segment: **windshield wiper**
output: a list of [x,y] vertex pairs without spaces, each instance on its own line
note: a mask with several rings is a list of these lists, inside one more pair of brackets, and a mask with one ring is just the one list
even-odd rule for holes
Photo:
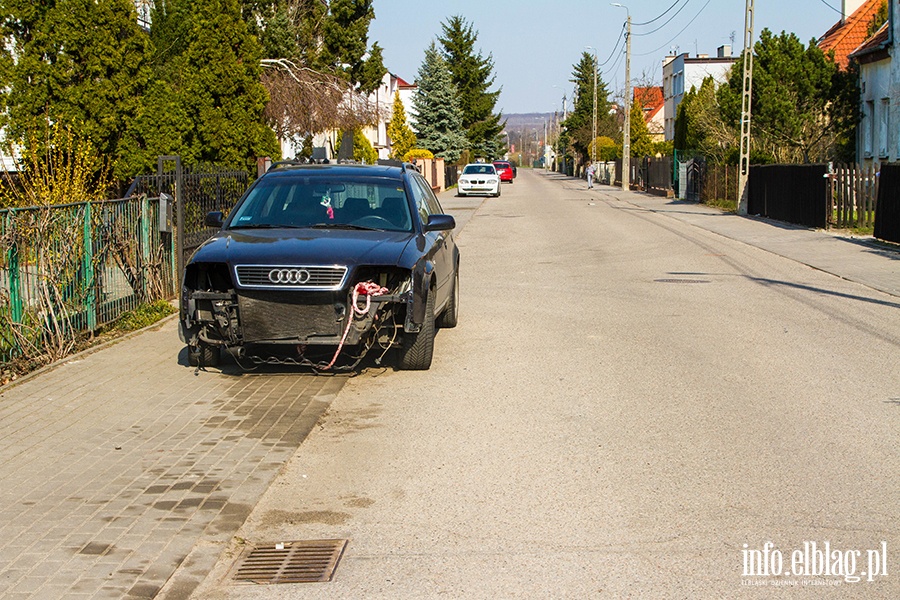
[[383,229],[342,223],[319,223],[308,226],[311,228],[318,229],[328,229],[332,228],[337,229],[350,229],[354,230],[377,231],[384,231]]
[[256,224],[241,224],[233,225],[228,228],[229,230],[240,229],[262,229],[285,228],[303,228],[306,226],[302,226],[285,224],[258,223]]

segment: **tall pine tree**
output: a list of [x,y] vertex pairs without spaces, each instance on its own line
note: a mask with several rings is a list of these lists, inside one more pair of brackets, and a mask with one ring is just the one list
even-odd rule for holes
[[[571,82],[575,84],[575,94],[573,102],[573,109],[564,123],[568,138],[577,152],[587,157],[593,133],[594,79],[596,64],[593,56],[587,52],[583,52],[579,63],[574,66]],[[618,129],[614,118],[610,116],[610,106],[606,85],[597,72],[597,137],[604,136],[612,138],[619,138]]]
[[495,80],[493,73],[494,66],[492,56],[484,57],[480,51],[476,51],[477,32],[460,16],[452,16],[447,23],[442,23],[443,35],[439,40],[443,47],[443,54],[452,75],[452,80],[458,90],[463,117],[462,121],[473,155],[490,159],[499,157],[504,141],[501,134],[505,126],[505,121],[501,123],[502,114],[493,112],[501,90],[489,91]]
[[418,72],[417,89],[412,101],[416,112],[417,137],[419,145],[450,162],[456,162],[467,147],[467,141],[462,123],[462,112],[457,89],[452,80],[448,65],[438,50],[433,41],[425,52],[424,60]]
[[29,138],[46,141],[51,125],[59,124],[88,139],[101,155],[115,159],[114,173],[120,177],[134,174],[135,166],[128,144],[140,112],[140,101],[151,75],[149,39],[138,26],[134,4],[129,0],[58,0],[54,2],[35,2],[31,0],[6,0],[0,7],[0,24],[3,40],[3,56],[0,62],[0,100],[10,141],[28,144]]

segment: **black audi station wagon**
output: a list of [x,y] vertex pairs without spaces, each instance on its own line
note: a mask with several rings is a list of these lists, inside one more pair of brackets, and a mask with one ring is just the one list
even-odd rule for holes
[[315,165],[277,164],[250,187],[225,220],[219,211],[206,216],[207,225],[222,228],[193,254],[184,271],[180,310],[180,336],[187,345],[190,365],[216,365],[223,350],[233,354],[240,365],[246,361],[302,364],[321,370],[352,368],[372,349],[380,352],[379,360],[394,348],[398,369],[429,369],[432,361],[435,327],[455,327],[459,308],[459,253],[453,237],[455,220],[443,212],[434,192],[413,166]]

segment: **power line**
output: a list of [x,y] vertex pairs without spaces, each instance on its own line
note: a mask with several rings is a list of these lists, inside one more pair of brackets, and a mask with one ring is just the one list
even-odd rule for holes
[[653,19],[649,21],[641,23],[633,23],[633,26],[641,26],[648,25],[658,20],[664,16],[675,7],[678,3],[683,0],[676,0],[673,4],[661,14]]
[[598,64],[598,68],[603,66],[607,64],[613,57],[616,53],[620,42],[624,39],[621,34],[624,32],[626,26],[623,22],[622,30],[619,35],[615,46],[609,57],[603,62]]
[[603,72],[608,78],[611,73],[615,73],[619,63],[625,54],[624,47],[618,54],[616,60],[611,67],[607,70],[603,71]]
[[655,54],[660,50],[668,46],[688,28],[702,13],[709,4],[710,4],[711,0],[707,0],[707,1],[694,18],[689,21],[686,26],[668,41],[656,49],[652,51],[646,53],[636,54],[636,56],[646,56],[650,55]]
[[686,0],[684,4],[664,23],[652,31],[633,34],[639,36],[643,36],[650,35],[661,30],[671,22],[690,2],[690,0]]
[[640,33],[636,33],[633,35],[640,36],[645,36],[650,35],[659,31],[665,27],[674,20],[690,2],[692,0],[685,0],[684,4],[682,4],[678,10],[665,22],[661,25],[654,29],[650,31]]
[[837,13],[843,16],[843,14],[841,10],[839,10],[826,2],[825,0],[820,0],[823,4],[830,8]]

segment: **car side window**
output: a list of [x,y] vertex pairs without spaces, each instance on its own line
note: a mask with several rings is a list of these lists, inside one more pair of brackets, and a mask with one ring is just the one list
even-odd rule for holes
[[411,175],[409,180],[410,188],[416,207],[420,219],[423,225],[427,223],[429,215],[431,214],[428,202],[428,195],[426,194],[424,186],[420,182],[420,177],[413,175]]
[[443,211],[432,189],[424,179],[418,177],[419,184],[423,187],[423,191],[427,205],[429,210],[429,214],[442,214]]

